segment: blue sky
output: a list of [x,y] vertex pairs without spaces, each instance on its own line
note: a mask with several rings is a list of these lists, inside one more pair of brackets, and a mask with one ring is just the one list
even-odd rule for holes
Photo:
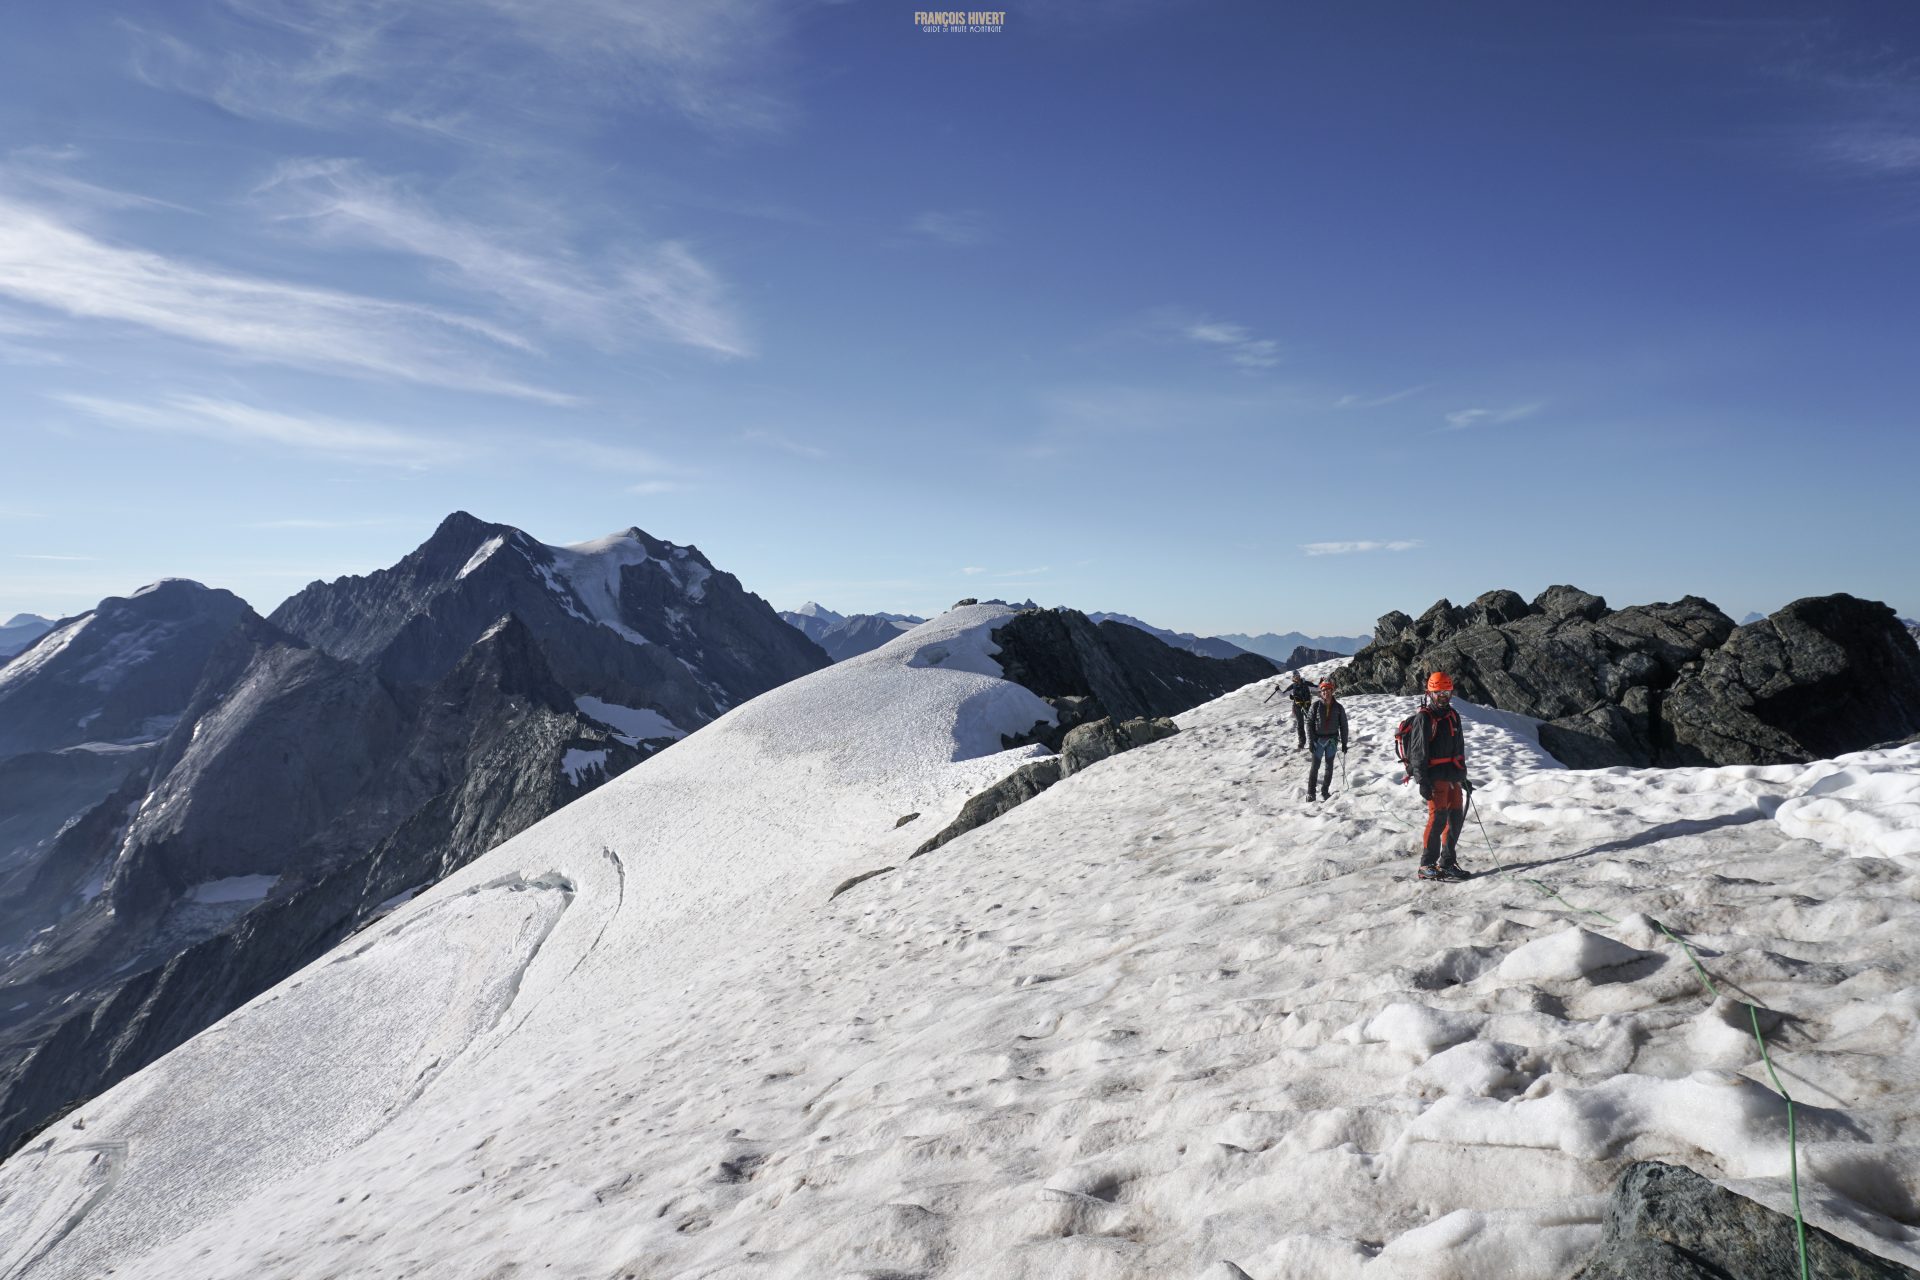
[[1569,581],[1623,604],[1701,593],[1736,615],[1844,589],[1920,615],[1916,321],[1920,282],[1920,19],[1904,4],[1311,5],[1123,0],[1010,6],[1000,33],[923,33],[909,5],[738,0],[172,0],[138,5],[10,6],[0,51],[0,613],[72,614],[163,575],[198,577],[268,610],[307,581],[389,565],[456,508],[563,543],[634,525],[701,550],[777,605],[933,612],[968,594],[1125,611],[1181,630],[1362,632],[1385,610]]

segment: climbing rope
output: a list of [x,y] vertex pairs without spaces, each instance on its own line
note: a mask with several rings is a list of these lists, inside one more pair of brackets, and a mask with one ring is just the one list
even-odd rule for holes
[[[1780,1080],[1772,1062],[1758,1018],[1758,1008],[1746,1002],[1752,1033],[1768,1075],[1786,1106],[1789,1144],[1790,1182],[1801,1280],[1813,1280],[1807,1252],[1806,1231],[1802,1210],[1797,1154],[1797,1116],[1795,1103]],[[1716,1000],[1724,998],[1690,945],[1660,921],[1654,920],[1655,925],[1684,952],[1705,987]],[[1616,926],[1618,921],[1597,910],[1576,906],[1544,882],[1529,877],[1523,880],[1573,911],[1591,915]]]

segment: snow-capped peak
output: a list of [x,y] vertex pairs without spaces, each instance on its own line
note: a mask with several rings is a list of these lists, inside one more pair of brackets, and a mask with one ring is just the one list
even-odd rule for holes
[[808,601],[789,612],[806,617],[815,618],[830,623],[844,621],[846,616],[826,608],[814,601]]

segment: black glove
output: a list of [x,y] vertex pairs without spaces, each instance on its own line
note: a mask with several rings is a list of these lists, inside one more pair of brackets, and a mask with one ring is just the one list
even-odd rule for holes
[[1463,780],[1462,786],[1465,793],[1470,796],[1473,792],[1475,788],[1471,780]]
[[1433,793],[1433,789],[1431,781],[1425,778],[1421,778],[1418,782],[1419,793],[1422,799],[1427,801],[1431,801]]

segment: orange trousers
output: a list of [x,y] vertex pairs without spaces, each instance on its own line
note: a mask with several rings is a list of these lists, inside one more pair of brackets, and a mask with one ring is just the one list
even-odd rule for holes
[[1464,818],[1465,795],[1460,783],[1452,781],[1434,781],[1432,787],[1428,818],[1423,835],[1422,865],[1453,864]]

